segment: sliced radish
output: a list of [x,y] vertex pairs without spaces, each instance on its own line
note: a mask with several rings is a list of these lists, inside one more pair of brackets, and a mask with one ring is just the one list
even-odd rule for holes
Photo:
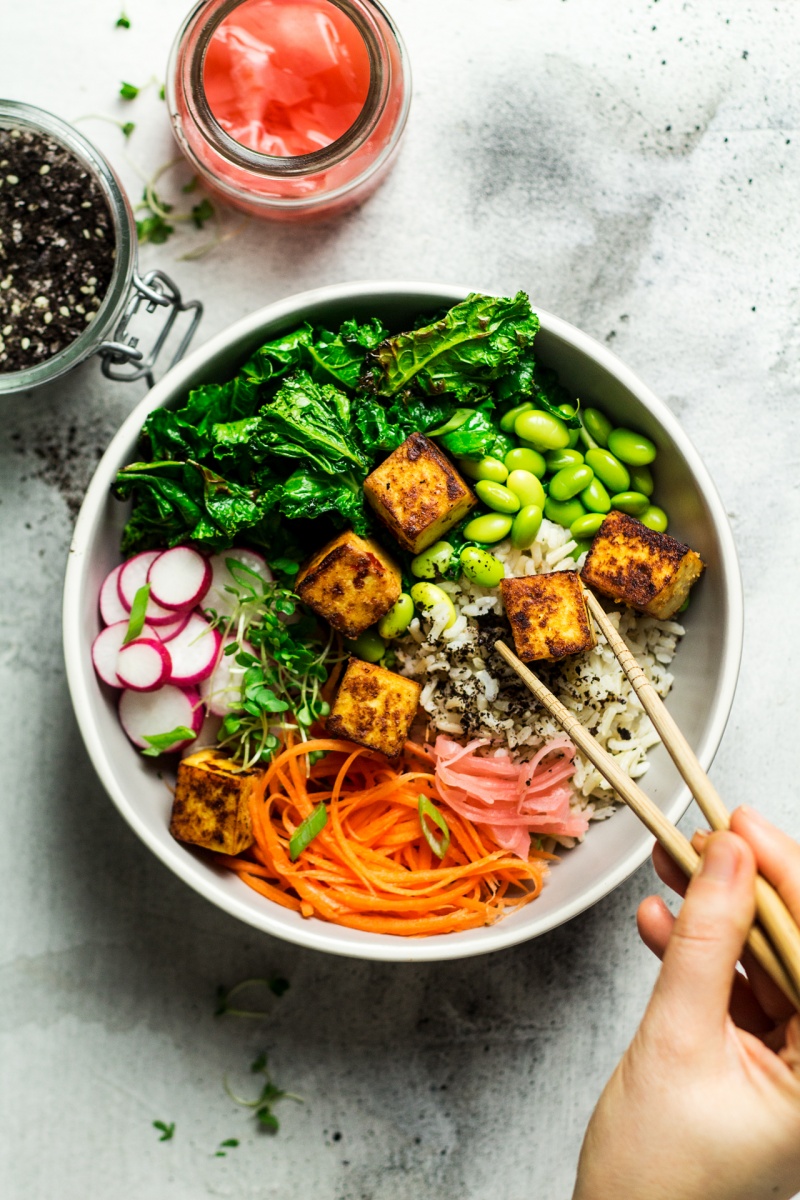
[[[92,657],[94,668],[100,679],[112,687],[119,688],[123,686],[117,675],[117,660],[128,630],[128,619],[126,618],[109,625],[98,634],[92,645]],[[145,625],[140,635],[144,639],[153,638],[157,636],[151,628]]]
[[170,653],[166,646],[156,637],[150,638],[140,637],[122,646],[119,650],[116,669],[120,684],[125,688],[143,692],[150,692],[160,687],[169,679],[172,665]]
[[167,643],[184,630],[191,616],[191,611],[177,616],[174,621],[168,625],[160,625],[154,627],[157,631],[157,635],[163,643]]
[[[223,641],[222,650],[212,674],[200,682],[200,693],[211,715],[222,717],[242,709],[242,680],[247,668],[235,663],[236,654],[226,656],[223,651],[237,640],[228,635]],[[241,646],[245,652],[255,654],[253,648],[246,640]]]
[[[201,606],[206,610],[211,610],[221,617],[231,617],[239,603],[236,596],[225,588],[235,588],[246,595],[248,576],[245,571],[239,579],[233,578],[225,560],[234,559],[250,571],[254,572],[266,583],[272,582],[273,575],[264,557],[258,552],[243,548],[233,548],[212,556],[209,562],[212,573],[211,583]],[[257,580],[252,579],[252,584],[257,588]]]
[[109,626],[122,621],[127,621],[130,608],[126,609],[121,600],[118,589],[118,579],[124,564],[120,564],[111,571],[102,584],[99,595],[99,607],[101,617],[105,624]]
[[220,633],[210,625],[205,618],[196,613],[192,613],[184,629],[169,641],[168,650],[172,663],[172,667],[169,682],[178,686],[187,686],[205,679],[213,672],[219,653],[222,639]]
[[192,547],[180,545],[167,550],[157,556],[149,567],[147,578],[151,588],[150,595],[152,600],[163,607],[175,611],[186,611],[196,606],[204,597],[211,583],[212,571],[207,559]]
[[[154,550],[143,552],[126,561],[122,566],[117,582],[119,597],[126,610],[130,612],[136,593],[147,581],[147,575],[152,562],[163,552]],[[146,621],[154,626],[171,624],[175,619],[176,613],[159,605],[150,597],[146,611]]]
[[[148,748],[147,738],[166,734],[182,726],[193,730],[196,734],[203,725],[203,710],[199,695],[195,688],[184,690],[170,685],[166,685],[157,691],[144,693],[139,691],[123,690],[119,704],[119,716],[122,727],[133,744],[142,749]],[[170,747],[170,751],[180,751],[194,739],[187,739]]]

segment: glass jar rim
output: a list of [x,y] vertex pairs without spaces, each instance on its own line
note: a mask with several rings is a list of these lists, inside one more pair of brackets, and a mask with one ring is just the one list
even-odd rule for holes
[[129,294],[136,264],[136,238],[134,217],[122,184],[111,166],[99,150],[72,125],[46,110],[18,101],[0,99],[0,127],[7,128],[19,127],[52,138],[72,154],[92,175],[101,188],[111,213],[115,237],[115,257],[109,286],[93,321],[72,341],[50,358],[17,371],[0,372],[0,394],[22,391],[53,380],[95,353],[121,315]]

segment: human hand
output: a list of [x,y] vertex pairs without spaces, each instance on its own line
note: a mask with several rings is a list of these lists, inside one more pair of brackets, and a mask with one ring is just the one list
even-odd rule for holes
[[[731,832],[698,837],[694,844],[702,853],[701,869],[689,884],[669,857],[657,845],[653,861],[661,878],[686,897],[677,919],[657,896],[648,897],[639,908],[638,923],[642,939],[664,962],[640,1027],[600,1098],[585,1135],[573,1200],[787,1200],[800,1190],[800,1016],[743,948],[755,912],[754,885],[756,867],[779,892],[796,920],[800,923],[800,847],[749,808],[740,808],[732,815]],[[740,957],[748,977],[735,971]]]

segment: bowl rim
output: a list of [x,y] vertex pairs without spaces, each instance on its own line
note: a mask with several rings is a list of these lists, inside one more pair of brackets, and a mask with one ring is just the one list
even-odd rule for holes
[[[99,461],[84,498],[71,541],[64,584],[62,627],[67,679],[74,712],[86,749],[103,786],[128,825],[161,862],[199,894],[230,915],[259,930],[301,946],[346,957],[389,962],[445,961],[491,953],[531,940],[577,917],[623,883],[649,856],[654,840],[650,837],[624,855],[594,887],[552,913],[521,927],[500,920],[480,943],[463,944],[456,935],[415,939],[382,935],[368,946],[347,946],[330,937],[328,922],[309,920],[291,931],[272,919],[272,905],[265,903],[263,916],[196,873],[192,861],[153,837],[137,810],[116,783],[109,758],[91,717],[92,701],[88,688],[79,600],[82,571],[92,548],[92,530],[106,501],[118,459],[151,412],[187,384],[199,367],[235,342],[265,325],[294,317],[305,308],[340,301],[430,296],[431,301],[452,304],[479,288],[460,285],[404,281],[355,280],[295,293],[256,310],[231,324],[169,370],[128,414]],[[543,329],[573,346],[615,377],[642,402],[678,444],[706,502],[720,543],[720,566],[726,603],[725,622],[726,636],[715,707],[697,755],[705,770],[709,768],[720,743],[730,714],[740,667],[744,622],[742,582],[736,548],[724,505],[703,461],[675,415],[611,350],[568,322],[531,302]],[[689,789],[682,785],[665,813],[675,823],[682,817],[692,800]]]

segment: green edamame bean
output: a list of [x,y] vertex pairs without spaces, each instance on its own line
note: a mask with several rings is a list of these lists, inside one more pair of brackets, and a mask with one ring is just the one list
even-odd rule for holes
[[676,615],[684,613],[689,607],[691,598],[691,593],[689,593],[681,605],[677,610]]
[[531,472],[519,469],[511,472],[506,482],[506,487],[518,497],[521,507],[533,505],[543,508],[545,500],[545,492],[539,479]]
[[597,532],[605,519],[604,514],[591,512],[579,518],[571,524],[570,529],[571,536],[576,539],[591,539]]
[[495,513],[487,513],[472,519],[464,528],[464,536],[467,540],[485,544],[493,544],[505,538],[510,532],[512,525],[512,516]]
[[627,428],[619,428],[612,431],[608,439],[608,449],[621,461],[634,466],[643,466],[653,462],[656,456],[656,448],[654,443],[648,438]]
[[460,562],[463,573],[473,582],[481,586],[491,588],[497,587],[504,577],[505,571],[504,564],[497,558],[487,551],[478,547],[468,546],[463,549],[460,556]]
[[584,455],[578,450],[571,448],[549,451],[545,457],[548,471],[554,473],[558,472],[565,467],[580,465],[584,462]]
[[558,412],[563,416],[567,418],[571,418],[575,416],[576,412],[576,405],[572,402],[568,402],[557,406]]
[[611,422],[599,409],[589,407],[582,411],[582,424],[588,434],[599,447],[604,448],[608,447],[608,439],[613,429]]
[[390,640],[400,636],[406,631],[414,615],[414,604],[411,596],[406,593],[401,593],[390,610],[380,619],[377,625],[378,632],[383,639]]
[[532,401],[528,401],[517,405],[507,411],[500,419],[500,428],[503,432],[510,433],[514,430],[516,420],[522,413],[532,411],[534,407]]
[[458,465],[461,472],[468,477],[474,480],[488,480],[503,484],[508,476],[508,470],[500,459],[492,457],[486,457],[477,461],[461,457],[458,461]]
[[582,540],[576,540],[576,544],[573,550],[569,553],[569,557],[576,561],[585,552],[589,550],[591,546],[591,541],[580,539]]
[[668,525],[668,518],[666,512],[658,506],[651,505],[640,515],[639,520],[650,529],[659,532],[666,532]]
[[581,433],[580,425],[575,427],[568,427],[569,437],[568,444],[568,448],[575,448],[578,444]]
[[648,497],[641,493],[630,491],[626,491],[612,495],[611,500],[612,508],[636,517],[640,516],[650,507]]
[[496,436],[495,440],[490,449],[490,456],[496,459],[503,460],[506,454],[515,448],[516,444],[516,439],[509,434],[505,434],[501,433]]
[[591,468],[584,463],[563,468],[550,480],[549,493],[552,498],[559,502],[567,501],[590,485],[594,477]]
[[544,514],[547,519],[566,528],[570,527],[579,517],[585,515],[586,511],[581,502],[574,498],[561,502],[555,500],[552,496],[548,496],[545,503]]
[[611,500],[607,490],[601,481],[596,476],[589,485],[580,494],[580,500],[590,512],[605,514],[611,510]]
[[448,616],[444,629],[450,628],[455,622],[457,618],[457,614],[451,598],[442,588],[430,583],[424,582],[412,586],[410,595],[415,604],[424,612],[440,605],[447,606]]
[[544,456],[536,450],[527,448],[518,447],[511,450],[504,457],[504,464],[510,473],[516,470],[522,470],[527,471],[540,479],[544,476],[547,470],[547,464]]
[[475,486],[475,492],[486,506],[498,512],[512,514],[520,509],[520,499],[514,492],[501,484],[486,480],[480,480]]
[[532,445],[536,449],[543,451],[567,447],[569,443],[569,430],[562,420],[546,412],[531,411],[523,413],[517,417],[514,426],[514,431],[516,435]]
[[371,628],[362,632],[356,639],[349,643],[349,648],[355,656],[367,662],[376,663],[385,655],[385,644],[375,629]]
[[453,547],[447,541],[438,541],[423,551],[412,560],[410,569],[414,576],[424,579],[434,579],[438,573],[443,574],[449,564],[453,554]]
[[608,450],[600,448],[588,450],[585,456],[585,461],[604,485],[613,493],[625,492],[630,486],[630,476],[626,467]]
[[534,542],[539,531],[543,516],[542,508],[537,505],[527,505],[520,509],[514,518],[511,530],[511,541],[513,546],[518,549],[526,549]]
[[655,486],[652,474],[647,466],[633,466],[630,470],[630,488],[647,496],[652,496]]

